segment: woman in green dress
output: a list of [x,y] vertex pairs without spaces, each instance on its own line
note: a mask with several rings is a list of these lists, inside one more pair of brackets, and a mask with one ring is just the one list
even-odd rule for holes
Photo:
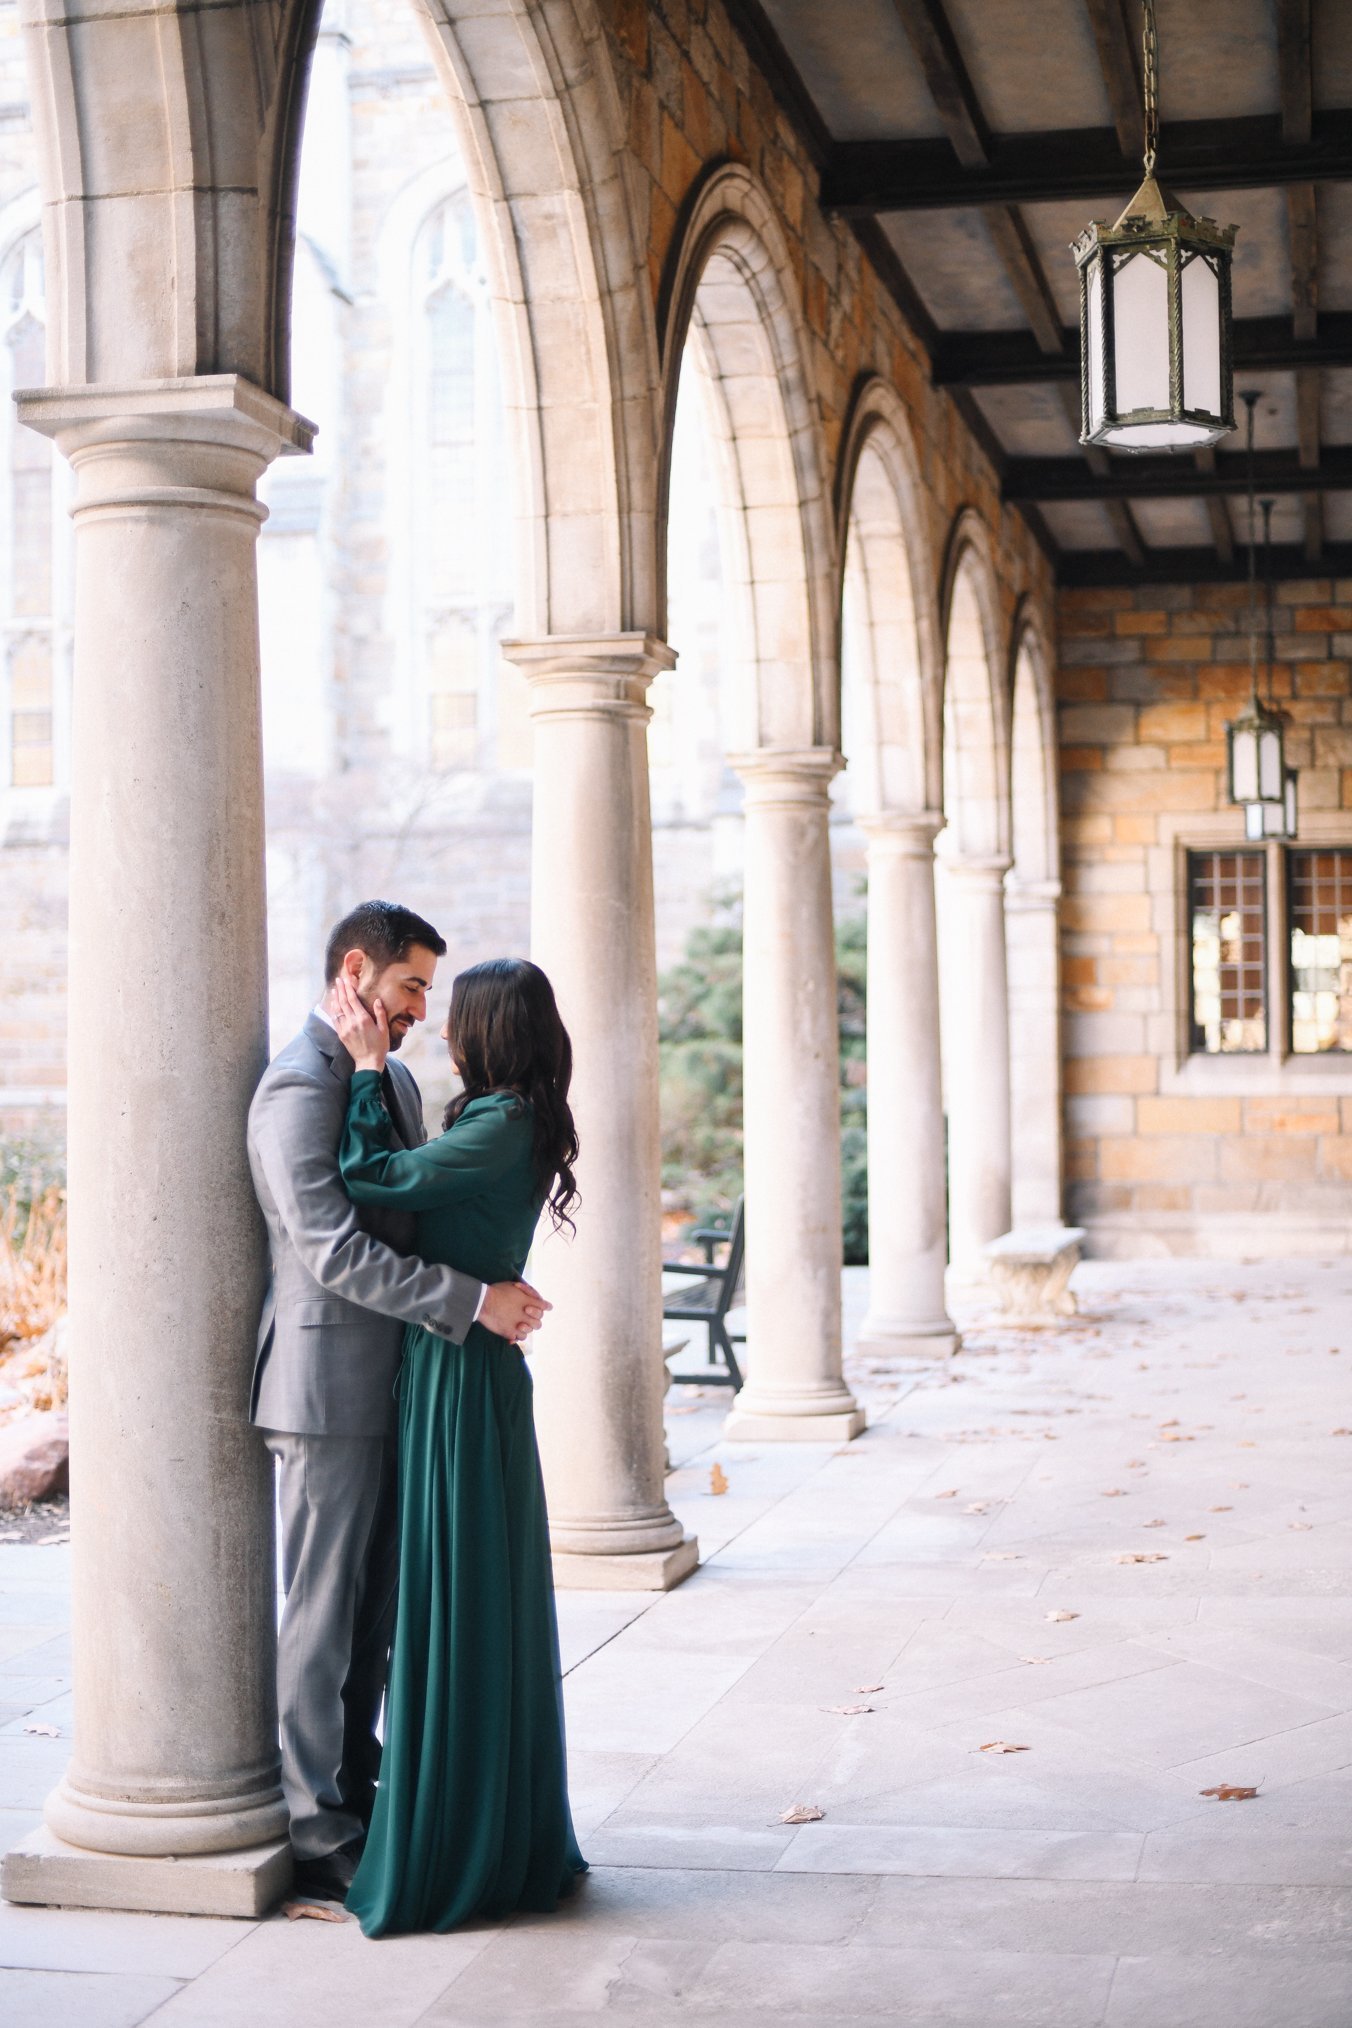
[[[560,1671],[545,1505],[533,1425],[531,1377],[519,1349],[475,1324],[462,1346],[408,1326],[399,1389],[400,1590],[385,1709],[383,1756],[372,1826],[347,1901],[368,1936],[450,1929],[471,1919],[552,1910],[586,1868],[577,1845],[567,1799]],[[444,1037],[465,1090],[448,1106],[443,1135],[414,1150],[398,1145],[381,1093],[388,1032],[379,1000],[371,1014],[340,978],[335,1022],[355,1062],[340,1162],[346,1188],[357,1203],[399,1205],[417,1213],[417,1253],[492,1283],[521,1277],[540,1213],[547,1204],[557,1226],[568,1222],[577,1144],[567,1099],[572,1051],[545,974],[524,960],[481,963],[456,978]]]

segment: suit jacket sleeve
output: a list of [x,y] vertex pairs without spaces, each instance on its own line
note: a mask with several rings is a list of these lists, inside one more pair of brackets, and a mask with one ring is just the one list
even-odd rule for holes
[[354,1204],[343,1188],[332,1138],[332,1113],[319,1086],[300,1073],[279,1079],[256,1105],[253,1126],[256,1152],[280,1218],[304,1265],[322,1287],[349,1301],[407,1322],[421,1325],[457,1343],[464,1341],[479,1305],[483,1285],[473,1277],[400,1254],[361,1228]]

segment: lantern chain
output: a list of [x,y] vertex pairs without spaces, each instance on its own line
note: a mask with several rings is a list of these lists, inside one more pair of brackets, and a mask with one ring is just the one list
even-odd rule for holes
[[1153,0],[1143,0],[1143,30],[1142,34],[1144,129],[1144,167],[1147,178],[1154,175],[1158,141],[1157,35]]

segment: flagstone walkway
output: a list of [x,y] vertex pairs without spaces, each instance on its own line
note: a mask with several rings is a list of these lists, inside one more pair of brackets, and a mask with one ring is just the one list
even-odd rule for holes
[[[593,1873],[564,1912],[456,1934],[367,1943],[353,1925],[232,1922],[0,1908],[0,2019],[10,2028],[411,2028],[573,2028],[592,2017],[614,2027],[849,2028],[1349,2028],[1352,1988],[1352,1264],[1096,1263],[1077,1273],[1083,1317],[1055,1332],[1010,1331],[976,1320],[960,1357],[943,1372],[854,1364],[872,1425],[850,1448],[722,1444],[723,1397],[672,1391],[673,1502],[703,1542],[704,1567],[676,1593],[653,1600],[574,1592],[561,1602],[575,1808]],[[65,1548],[0,1546],[0,1839],[29,1827],[69,1750]],[[823,1813],[795,1827],[781,1821],[793,1804]],[[1257,1788],[1252,1799],[1217,1800],[1220,1785]]]

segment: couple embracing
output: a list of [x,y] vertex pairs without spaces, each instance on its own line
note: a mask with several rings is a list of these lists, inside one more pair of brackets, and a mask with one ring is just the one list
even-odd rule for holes
[[[351,911],[328,939],[325,993],[298,1035],[268,1067],[249,1112],[249,1155],[271,1242],[273,1277],[260,1328],[251,1412],[278,1464],[285,1599],[277,1653],[282,1772],[299,1897],[346,1903],[368,1935],[447,1929],[473,1918],[552,1909],[583,1870],[567,1801],[557,1633],[529,1373],[518,1346],[550,1306],[521,1278],[540,1213],[567,1224],[577,1146],[568,1100],[572,1051],[546,976],[523,959],[481,963],[455,978],[443,1038],[463,1089],[446,1110],[443,1133],[428,1141],[417,1084],[396,1053],[426,1008],[445,940],[412,910],[374,901]],[[383,1750],[376,1732],[384,1696]]]

